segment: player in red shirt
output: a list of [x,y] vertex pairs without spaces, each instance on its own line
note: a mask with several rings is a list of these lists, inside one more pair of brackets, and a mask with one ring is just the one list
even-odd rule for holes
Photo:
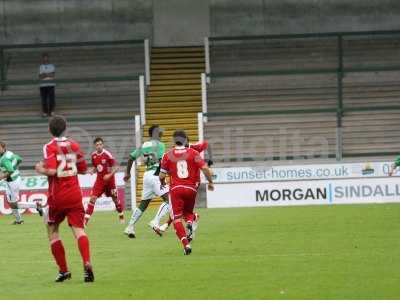
[[49,239],[52,253],[59,268],[59,273],[55,282],[62,282],[72,277],[67,266],[64,247],[59,235],[59,226],[66,217],[68,222],[77,241],[78,247],[83,261],[85,282],[94,282],[94,276],[90,260],[90,252],[89,241],[84,229],[84,209],[82,201],[82,195],[77,175],[86,173],[87,165],[82,152],[78,143],[63,136],[66,129],[66,121],[64,117],[60,116],[54,116],[49,123],[49,131],[54,138],[43,147],[44,161],[40,162],[36,165],[36,171],[40,174],[48,176],[48,212],[46,217]]
[[[162,236],[163,234],[169,227],[172,223],[171,217],[169,217],[167,222],[161,225],[160,226],[160,222],[170,211],[169,203],[163,202],[160,206],[154,218],[150,221],[149,225],[157,235]],[[186,145],[187,148],[191,148],[195,150],[201,154],[207,151],[208,157],[207,164],[210,168],[214,162],[211,160],[211,154],[208,150],[208,141],[206,140],[198,142],[194,144],[189,144],[189,138]],[[193,222],[193,229],[195,230],[197,227],[197,222],[196,222],[199,217],[199,215],[195,212],[195,222]],[[190,240],[194,237],[190,235],[189,240]]]
[[111,197],[114,203],[119,216],[120,223],[124,223],[124,215],[122,207],[118,199],[118,195],[116,186],[115,181],[115,173],[119,170],[116,166],[116,162],[114,158],[111,153],[104,148],[104,140],[100,137],[96,137],[93,143],[96,149],[91,155],[91,159],[93,167],[94,167],[92,173],[96,172],[97,174],[96,180],[91,192],[91,197],[85,212],[85,224],[86,226],[90,218],[94,211],[96,201],[103,193],[107,197]]
[[[166,153],[163,157],[159,176],[162,185],[166,185],[165,180],[167,174],[170,174],[170,197],[171,215],[176,233],[184,248],[184,254],[187,255],[191,254],[192,250],[188,237],[193,229],[192,224],[195,218],[193,211],[197,194],[198,187],[200,183],[200,170],[203,172],[209,183],[208,188],[210,191],[214,190],[211,171],[205,162],[197,151],[193,149],[185,147],[187,143],[187,136],[185,132],[179,130],[174,132],[173,136],[175,147]],[[187,234],[182,222],[184,220],[186,221],[188,232]]]

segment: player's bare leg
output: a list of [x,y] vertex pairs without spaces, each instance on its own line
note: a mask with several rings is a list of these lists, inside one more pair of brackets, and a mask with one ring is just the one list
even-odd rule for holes
[[155,233],[161,237],[164,231],[166,230],[161,230],[160,225],[161,220],[167,215],[168,215],[170,211],[169,202],[169,197],[168,193],[161,196],[162,200],[163,198],[163,202],[160,206],[154,218],[150,221],[149,225],[153,230]]
[[15,216],[15,221],[11,224],[16,225],[20,225],[24,223],[24,221],[19,211],[19,209],[30,209],[28,208],[36,209],[40,216],[43,216],[43,209],[41,204],[38,200],[37,202],[9,202],[10,207],[12,210],[13,215]]
[[62,242],[59,235],[59,224],[48,224],[47,227],[49,241],[52,254],[59,269],[59,272],[56,278],[55,282],[62,282],[71,279],[71,274],[68,269],[65,254],[65,250]]
[[94,211],[95,207],[95,205],[97,198],[96,196],[92,195],[90,198],[90,199],[85,212],[85,226],[87,225]]
[[40,216],[43,216],[43,209],[40,201],[36,201],[34,202],[18,202],[17,206],[18,206],[19,209],[30,209],[28,208],[34,209],[38,212]]
[[24,223],[24,220],[23,220],[21,215],[19,211],[17,202],[9,202],[10,207],[15,218],[15,221],[11,224],[16,225],[20,225]]
[[169,217],[166,223],[165,223],[160,226],[160,230],[163,232],[164,232],[169,228],[173,221],[173,220],[169,215]]
[[83,228],[76,227],[72,226],[71,228],[74,235],[77,241],[78,246],[82,259],[84,271],[84,281],[87,282],[93,282],[94,280],[94,275],[92,267],[90,260],[90,249],[89,240]]
[[122,206],[118,198],[118,195],[117,190],[112,190],[111,192],[111,196],[116,208],[116,212],[117,211],[120,223],[123,224],[125,223],[124,213],[122,209]]
[[130,220],[129,223],[124,232],[129,238],[134,238],[136,237],[134,225],[135,227],[135,225],[141,217],[144,212],[147,208],[151,200],[152,199],[148,199],[146,200],[142,200],[139,205],[139,206],[134,209]]

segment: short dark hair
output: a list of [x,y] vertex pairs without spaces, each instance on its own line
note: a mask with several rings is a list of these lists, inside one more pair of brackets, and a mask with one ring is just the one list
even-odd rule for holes
[[187,136],[184,130],[176,130],[173,134],[173,139],[175,144],[179,146],[181,146],[186,145],[187,141]]
[[49,122],[49,129],[51,134],[56,137],[60,137],[65,131],[66,129],[67,123],[66,119],[63,116],[57,115],[53,117],[52,117]]
[[95,143],[100,142],[104,143],[104,142],[103,138],[99,137],[96,137],[93,142],[93,144],[97,144]]
[[152,137],[153,135],[153,131],[158,128],[159,128],[159,125],[152,125],[148,130],[149,137]]
[[42,58],[47,57],[49,57],[49,54],[47,52],[43,52],[45,53],[42,53]]

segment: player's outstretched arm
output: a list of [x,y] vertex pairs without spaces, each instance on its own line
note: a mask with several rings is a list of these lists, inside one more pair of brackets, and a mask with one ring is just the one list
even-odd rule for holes
[[159,176],[160,181],[162,186],[165,186],[166,184],[166,173],[165,173],[162,171],[160,171]]
[[210,168],[206,165],[202,167],[201,170],[206,178],[208,182],[208,190],[213,191],[214,189],[214,184],[212,180],[212,173]]
[[103,179],[106,181],[110,180],[112,177],[113,176],[115,175],[119,168],[117,167],[119,166],[114,166],[113,168],[112,166],[111,172],[103,176],[105,177]]
[[135,161],[131,158],[130,157],[127,164],[126,173],[125,171],[124,181],[126,182],[130,179],[131,175],[130,173],[131,171],[132,166],[134,162]]
[[130,179],[131,175],[131,169],[134,162],[135,161],[143,154],[142,152],[142,148],[140,148],[135,150],[131,153],[130,154],[129,159],[127,164],[126,173],[125,171],[124,181],[126,182]]

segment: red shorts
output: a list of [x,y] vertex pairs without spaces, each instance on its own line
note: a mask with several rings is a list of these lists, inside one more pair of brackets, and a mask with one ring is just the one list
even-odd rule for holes
[[109,181],[99,180],[97,178],[91,192],[91,195],[97,197],[97,198],[105,194],[107,198],[108,197],[117,196],[117,191],[115,181],[115,177],[112,177]]
[[170,190],[170,195],[171,217],[173,219],[177,219],[183,217],[186,219],[190,218],[193,214],[194,207],[196,202],[197,190],[191,187],[177,187]]
[[56,224],[61,224],[65,218],[67,218],[69,226],[80,228],[84,228],[84,220],[85,212],[84,207],[82,203],[75,206],[69,207],[61,207],[53,206],[49,205],[49,209],[47,218],[47,222],[49,225]]

